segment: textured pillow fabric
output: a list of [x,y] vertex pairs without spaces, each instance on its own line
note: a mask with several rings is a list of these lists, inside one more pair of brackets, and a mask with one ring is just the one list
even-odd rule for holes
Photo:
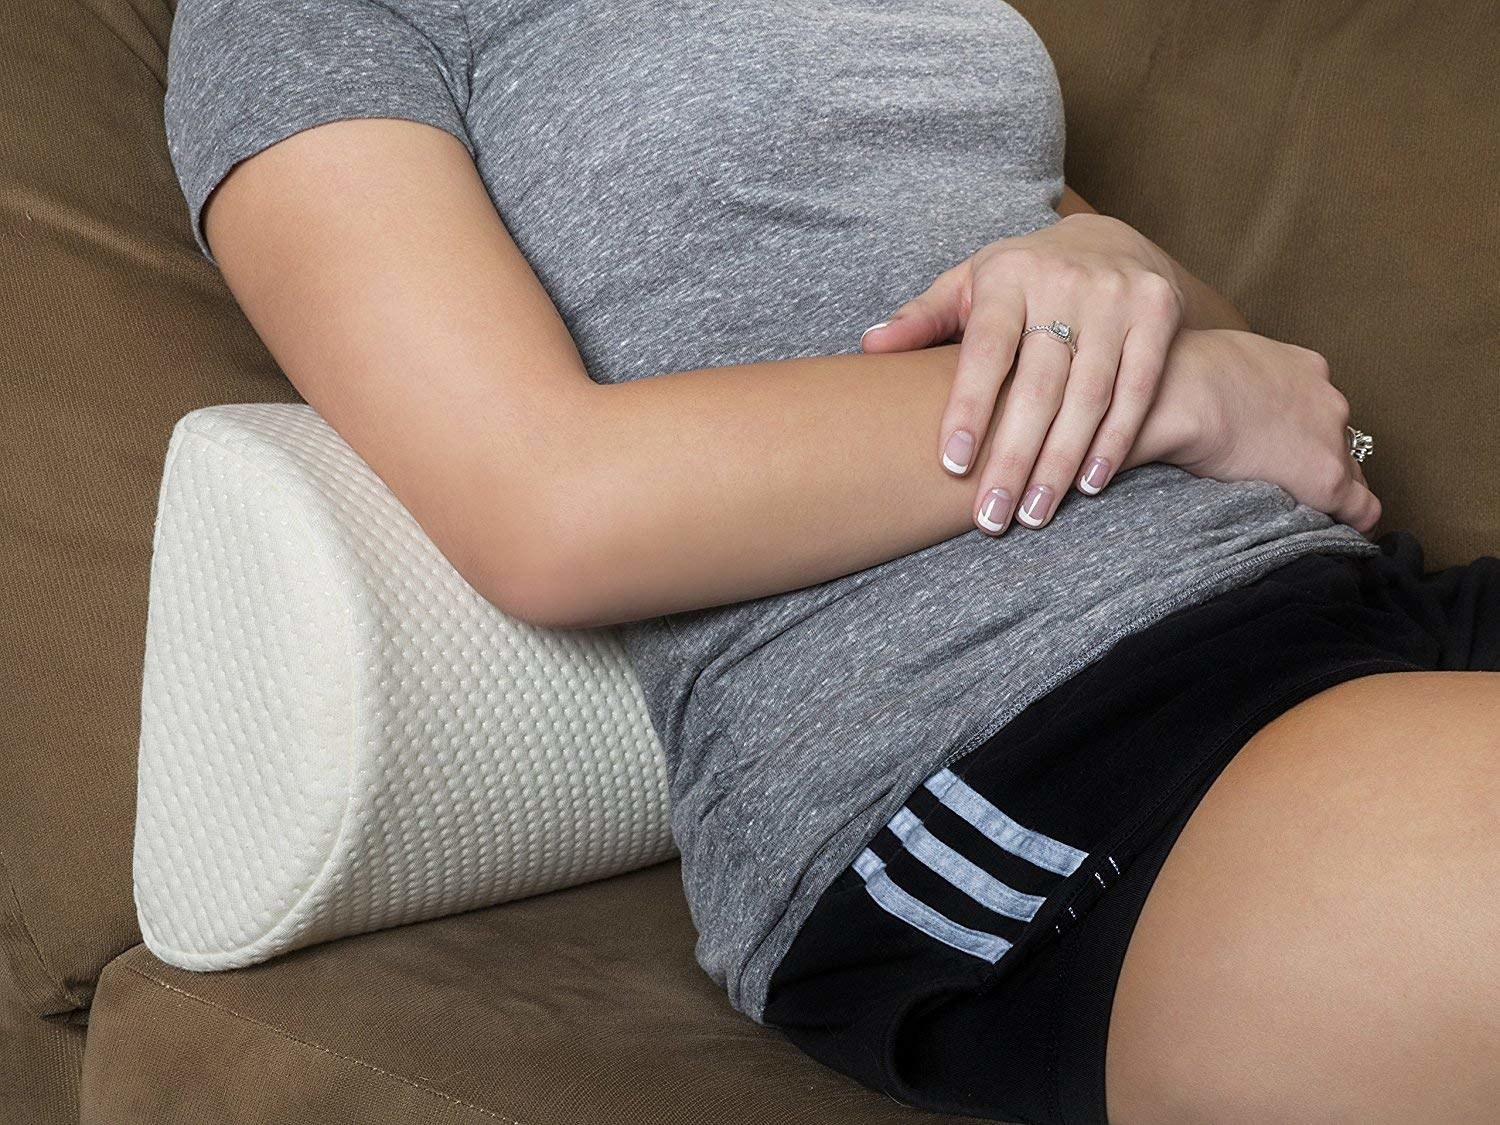
[[507,616],[468,585],[374,472],[309,406],[265,404],[202,408],[179,421],[168,450],[156,525],[145,660],[134,873],[142,933],[153,954],[188,969],[231,969],[323,940],[489,905],[646,866],[676,854],[670,835],[665,760],[632,668],[612,629],[540,629]]

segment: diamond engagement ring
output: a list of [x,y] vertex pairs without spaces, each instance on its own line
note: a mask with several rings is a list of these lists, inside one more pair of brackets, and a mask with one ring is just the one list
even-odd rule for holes
[[1373,437],[1351,426],[1345,426],[1349,436],[1349,453],[1352,458],[1361,463],[1373,453],[1374,447]]
[[1069,325],[1060,321],[1055,320],[1047,324],[1029,326],[1022,332],[1021,341],[1032,332],[1044,332],[1068,346],[1071,354],[1075,357],[1077,352],[1076,341],[1077,335]]

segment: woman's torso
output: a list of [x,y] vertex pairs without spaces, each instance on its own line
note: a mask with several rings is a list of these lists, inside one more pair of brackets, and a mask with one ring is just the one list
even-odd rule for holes
[[[482,176],[507,227],[557,305],[595,381],[620,382],[670,371],[856,351],[861,330],[925,288],[938,273],[992,241],[1052,223],[1063,183],[1063,104],[1044,44],[1010,6],[989,0],[780,4],[636,1],[612,5],[469,0],[473,61],[465,114]],[[977,741],[1121,636],[1309,550],[1373,551],[1363,538],[1263,482],[1220,483],[1154,464],[1121,474],[1099,498],[1066,497],[1048,528],[991,538],[976,529],[890,562],[799,591],[621,626],[670,764],[673,821],[702,964],[741,1010],[756,1015],[772,968],[825,884],[939,760]]]

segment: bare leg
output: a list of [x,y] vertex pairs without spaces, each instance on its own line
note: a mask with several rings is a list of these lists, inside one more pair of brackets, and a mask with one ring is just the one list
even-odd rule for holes
[[1500,672],[1414,672],[1364,677],[1317,694],[1256,734],[1218,777],[1190,818],[1151,889],[1127,953],[1112,1010],[1106,1081],[1111,1125],[1276,1123],[1500,1123]]

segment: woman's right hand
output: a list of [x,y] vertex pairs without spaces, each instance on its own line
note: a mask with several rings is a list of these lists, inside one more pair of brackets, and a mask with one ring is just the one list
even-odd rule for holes
[[1281,486],[1298,500],[1368,534],[1380,519],[1381,503],[1366,484],[1360,465],[1348,452],[1349,403],[1332,384],[1328,361],[1317,351],[1238,329],[1181,329],[1163,375],[1157,409],[1187,415],[1194,423],[1183,431],[1191,435],[1167,460],[1196,475],[1223,480],[1262,479]]

